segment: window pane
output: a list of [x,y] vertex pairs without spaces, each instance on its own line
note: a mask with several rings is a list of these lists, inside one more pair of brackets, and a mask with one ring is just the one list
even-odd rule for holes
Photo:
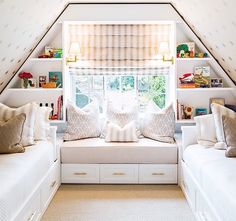
[[88,92],[91,85],[91,77],[89,76],[78,76],[76,79],[76,93],[84,93]]
[[165,93],[166,91],[166,80],[165,76],[153,76],[149,78],[150,88],[150,92],[153,93]]
[[149,90],[149,77],[147,76],[142,76],[140,77],[139,75],[138,80],[138,92],[148,92]]
[[104,99],[104,95],[103,90],[94,90],[91,94],[91,99],[92,101],[95,97],[97,99],[99,106],[99,110],[101,114],[103,111]]
[[134,90],[135,86],[135,80],[134,76],[123,76],[121,77],[122,91],[129,91]]
[[158,95],[154,95],[152,99],[153,99],[153,100],[156,104],[158,106],[161,108],[164,108],[165,106],[165,94],[160,94]]
[[104,88],[104,84],[103,86],[104,80],[103,81],[104,77],[102,76],[93,76],[93,89],[96,90],[103,90]]
[[120,78],[116,76],[108,76],[107,79],[107,90],[110,91],[108,90],[113,91],[120,90]]

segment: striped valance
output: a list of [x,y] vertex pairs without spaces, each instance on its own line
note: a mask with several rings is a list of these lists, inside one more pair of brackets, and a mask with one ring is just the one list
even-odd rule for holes
[[75,43],[79,43],[80,49],[79,59],[80,65],[78,66],[95,67],[122,67],[126,66],[133,67],[159,66],[156,62],[160,42],[170,42],[171,25],[165,24],[90,24],[78,24],[74,25],[69,25],[69,44]]
[[170,68],[171,67],[167,67],[149,68],[90,68],[72,67],[74,68],[69,68],[69,73],[72,75],[165,75],[169,74]]

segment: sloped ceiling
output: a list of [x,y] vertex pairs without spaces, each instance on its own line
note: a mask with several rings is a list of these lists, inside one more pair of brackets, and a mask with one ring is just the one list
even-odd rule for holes
[[[14,0],[0,0],[0,86],[0,92],[2,90],[40,39],[63,9],[69,2],[92,2],[90,1],[50,0],[22,0],[18,1]],[[235,82],[236,82],[236,18],[234,14],[234,11],[236,7],[236,0],[207,0],[203,1],[195,0],[173,0],[171,2],[199,36],[211,52],[218,60]],[[118,1],[102,1],[105,2],[128,2],[124,0]],[[146,2],[144,1],[137,0],[135,1],[131,0],[130,2]],[[166,2],[164,1],[152,1],[153,2]],[[91,1],[95,3],[100,1]]]

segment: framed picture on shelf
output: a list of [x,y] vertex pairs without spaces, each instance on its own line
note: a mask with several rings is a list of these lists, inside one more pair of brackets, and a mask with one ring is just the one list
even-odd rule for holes
[[196,116],[207,115],[208,113],[207,108],[196,108],[195,110],[195,114]]
[[224,87],[223,86],[223,79],[221,78],[211,78],[211,87],[216,88]]
[[49,72],[49,82],[54,82],[56,83],[56,87],[58,88],[62,88],[62,72],[58,71],[56,72]]
[[210,98],[210,100],[209,104],[210,108],[209,109],[211,114],[211,104],[214,103],[224,106],[225,104],[225,99],[223,98]]
[[46,83],[47,80],[47,76],[39,76],[39,87],[43,87],[41,86]]

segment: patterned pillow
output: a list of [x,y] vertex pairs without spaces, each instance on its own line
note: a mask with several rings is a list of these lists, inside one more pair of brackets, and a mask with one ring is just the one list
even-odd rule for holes
[[98,137],[100,136],[101,132],[99,121],[99,107],[97,102],[95,101],[94,101],[89,104],[83,108],[79,108],[71,103],[68,103],[67,110],[68,122],[65,134],[64,135],[64,141],[83,139],[83,138]]
[[172,103],[171,105],[170,105],[166,108],[158,112],[151,111],[147,111],[145,114],[145,119],[143,120],[142,129],[141,131],[144,136],[158,141],[170,143],[174,143],[175,122],[175,115]]
[[24,146],[34,145],[34,137],[35,119],[36,111],[38,107],[36,103],[29,103],[21,107],[17,108],[11,108],[5,105],[0,103],[0,121],[6,121],[19,114],[24,113],[26,114],[26,119],[24,124],[24,128],[23,128],[21,144]]
[[222,118],[223,115],[228,117],[235,118],[236,118],[236,114],[234,111],[227,108],[221,105],[213,103],[212,105],[211,103],[211,108],[214,118],[216,130],[216,135],[218,143],[215,144],[215,148],[220,149],[226,149],[227,145],[226,146],[224,132]]
[[107,124],[107,131],[105,139],[106,142],[137,142],[138,140],[135,123],[136,122],[132,121],[131,122],[127,124],[123,127],[121,127],[118,125],[111,122]]
[[22,137],[22,133],[24,125],[26,119],[26,115],[23,113],[12,118],[5,122],[1,121],[0,124],[0,154],[20,153],[24,152],[26,150],[20,142]]

